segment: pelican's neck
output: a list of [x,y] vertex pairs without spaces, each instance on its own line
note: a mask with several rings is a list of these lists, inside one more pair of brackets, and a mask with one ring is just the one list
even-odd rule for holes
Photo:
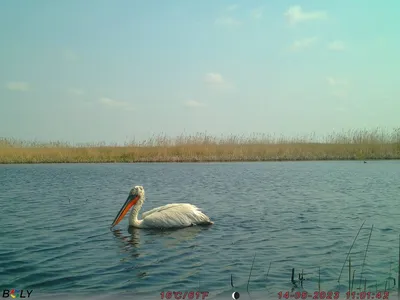
[[140,196],[140,198],[137,203],[133,207],[130,214],[129,223],[130,226],[139,227],[142,221],[143,220],[138,220],[138,216],[140,209],[141,209],[145,199],[145,197]]

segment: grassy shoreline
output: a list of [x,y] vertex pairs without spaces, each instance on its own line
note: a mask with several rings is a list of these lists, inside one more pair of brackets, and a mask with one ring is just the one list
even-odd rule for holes
[[377,160],[400,159],[400,128],[390,131],[379,129],[373,130],[354,130],[346,132],[331,134],[323,138],[318,138],[313,135],[307,137],[295,138],[276,137],[272,135],[232,136],[215,138],[206,134],[199,134],[192,136],[183,135],[173,138],[161,135],[139,143],[133,142],[122,145],[107,145],[103,143],[94,144],[74,145],[58,142],[52,142],[46,143],[22,141],[4,138],[0,138],[0,164],[64,163],[121,163],[190,162],[216,162],[271,161],[307,161],[330,160]]

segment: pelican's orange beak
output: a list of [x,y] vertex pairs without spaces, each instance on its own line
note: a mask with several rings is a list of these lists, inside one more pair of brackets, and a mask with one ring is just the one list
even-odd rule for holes
[[115,226],[121,221],[131,208],[131,207],[135,205],[139,199],[139,196],[136,194],[130,194],[121,208],[114,220],[111,226],[111,228]]

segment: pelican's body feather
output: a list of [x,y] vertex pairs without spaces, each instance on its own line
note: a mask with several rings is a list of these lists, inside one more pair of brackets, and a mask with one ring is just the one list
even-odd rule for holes
[[113,226],[119,223],[127,212],[128,212],[131,206],[132,208],[129,218],[129,225],[138,228],[181,228],[196,225],[209,225],[213,224],[209,217],[202,212],[197,206],[187,203],[174,203],[155,208],[143,213],[142,214],[142,221],[137,218],[145,199],[145,194],[143,186],[136,186],[130,193],[127,200],[116,217],[112,225]]
[[[167,204],[167,205],[155,208],[142,214],[142,219],[140,224],[140,228],[173,228],[186,227],[196,225],[207,225],[212,224],[211,220],[196,206],[191,204],[185,203],[174,203],[172,204]],[[135,227],[134,218],[130,217],[130,225]]]

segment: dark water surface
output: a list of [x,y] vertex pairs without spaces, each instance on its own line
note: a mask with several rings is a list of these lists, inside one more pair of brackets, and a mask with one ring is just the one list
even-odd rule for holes
[[[370,229],[374,225],[363,272],[368,291],[393,287],[393,279],[386,281],[387,277],[397,277],[400,218],[400,161],[373,161],[366,164],[359,162],[305,162],[251,163],[173,164],[67,164],[45,165],[0,165],[1,238],[0,251],[0,289],[34,289],[34,293],[64,293],[76,295],[83,293],[112,293],[130,295],[152,295],[159,300],[161,291],[209,291],[213,295],[232,293],[230,278],[233,273],[233,283],[238,291],[245,291],[254,254],[256,255],[248,290],[276,296],[278,292],[291,289],[291,269],[295,268],[296,275],[304,269],[304,288],[311,292],[318,289],[318,270],[320,266],[321,290],[339,288],[343,293],[347,289],[349,273],[347,266],[342,272],[339,287],[337,281],[348,251],[362,222],[366,220],[350,255],[355,275],[354,288],[358,287]],[[142,211],[173,202],[188,202],[198,206],[216,222],[213,226],[206,228],[195,227],[172,231],[128,230],[128,217],[111,233],[109,226],[134,185],[144,185],[147,198]]]

